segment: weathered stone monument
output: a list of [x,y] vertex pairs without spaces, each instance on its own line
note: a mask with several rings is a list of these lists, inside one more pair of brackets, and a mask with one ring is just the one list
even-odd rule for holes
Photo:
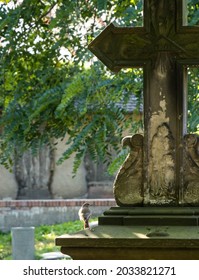
[[196,134],[187,134],[187,94],[186,69],[190,66],[197,66],[199,62],[199,26],[186,26],[186,1],[180,0],[144,0],[144,27],[117,27],[112,23],[90,44],[89,49],[111,70],[117,72],[122,68],[143,67],[144,73],[144,135],[137,134],[123,138],[123,145],[130,146],[130,153],[119,171],[114,183],[114,194],[118,207],[114,207],[107,211],[99,219],[99,225],[94,231],[89,233],[84,231],[73,236],[59,237],[56,244],[62,246],[62,252],[70,254],[75,258],[120,259],[160,258],[167,259],[199,259],[199,236],[197,228],[199,219],[199,138]]
[[13,260],[34,260],[35,256],[34,239],[34,227],[15,227],[11,229],[12,241],[12,254]]

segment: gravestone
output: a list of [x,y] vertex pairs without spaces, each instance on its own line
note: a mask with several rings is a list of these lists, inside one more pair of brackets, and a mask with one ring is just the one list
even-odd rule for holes
[[187,121],[186,70],[188,66],[197,66],[199,62],[199,26],[187,26],[185,17],[186,1],[180,0],[144,0],[144,27],[118,27],[111,23],[90,45],[89,49],[111,70],[117,72],[122,68],[143,67],[144,77],[144,135],[138,134],[123,138],[123,145],[129,145],[130,153],[117,174],[114,184],[114,194],[118,207],[113,207],[98,218],[99,225],[94,232],[83,231],[72,236],[64,236],[57,239],[57,245],[61,245],[63,253],[71,254],[74,258],[87,259],[91,258],[104,259],[199,259],[199,236],[197,228],[199,219],[199,136],[187,133]]
[[125,67],[143,67],[144,73],[144,136],[138,135],[124,139],[125,144],[131,148],[130,158],[131,164],[130,171],[125,165],[129,166],[129,159],[120,170],[115,181],[114,190],[116,200],[120,206],[147,205],[199,205],[199,138],[192,134],[187,134],[186,127],[186,121],[187,109],[185,92],[186,88],[186,67],[199,64],[199,50],[198,46],[199,34],[199,26],[184,26],[185,19],[183,17],[183,0],[161,0],[145,0],[144,5],[144,27],[117,27],[112,23],[90,44],[89,49],[110,69],[116,72]]
[[34,260],[35,256],[34,241],[34,227],[15,227],[11,229],[12,243],[12,256],[13,260]]

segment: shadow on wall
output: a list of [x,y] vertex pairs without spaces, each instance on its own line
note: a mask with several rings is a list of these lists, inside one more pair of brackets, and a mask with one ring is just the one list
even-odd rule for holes
[[56,150],[51,150],[48,145],[39,150],[38,156],[33,156],[30,151],[25,152],[22,157],[16,157],[14,169],[14,173],[10,173],[4,166],[0,166],[0,199],[17,199],[21,200],[32,199],[61,199],[84,198],[113,198],[113,188],[112,186],[114,178],[107,175],[106,172],[106,167],[102,164],[95,165],[87,156],[80,166],[75,177],[73,177],[73,164],[74,156],[64,162],[60,165],[55,164],[65,150],[67,138],[62,141],[59,141],[56,146]]

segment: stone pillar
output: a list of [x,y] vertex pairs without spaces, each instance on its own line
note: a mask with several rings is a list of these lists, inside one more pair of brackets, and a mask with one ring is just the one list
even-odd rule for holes
[[34,244],[34,227],[15,227],[11,229],[12,243],[12,254],[13,260],[33,260],[34,258],[34,251],[35,253]]

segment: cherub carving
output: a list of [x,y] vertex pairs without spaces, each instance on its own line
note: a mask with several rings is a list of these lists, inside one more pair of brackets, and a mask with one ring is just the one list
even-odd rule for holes
[[143,201],[143,136],[139,134],[135,134],[134,136],[127,136],[123,138],[122,143],[123,147],[127,146],[130,148],[130,152],[127,157],[124,163],[120,169],[116,177],[114,184],[114,193],[117,204],[121,206],[128,205],[140,205]]
[[199,168],[199,136],[195,134],[188,134],[184,136],[185,144],[185,149],[187,153],[190,167],[197,168]]
[[199,136],[195,134],[186,134],[184,138],[185,147],[184,166],[184,199],[185,203],[198,204],[199,204]]
[[152,16],[151,18],[151,22],[156,34],[157,35],[161,35],[165,36],[169,35],[171,29],[173,24],[172,18],[173,18],[174,5],[174,1],[173,0],[169,0],[165,1],[166,0],[151,0],[151,2],[150,7]]
[[172,200],[175,191],[174,188],[175,175],[174,174],[174,151],[173,138],[167,124],[165,122],[157,128],[157,132],[154,136],[151,143],[151,154],[149,164],[149,175],[150,193],[153,198],[158,197],[162,200],[168,201]]

